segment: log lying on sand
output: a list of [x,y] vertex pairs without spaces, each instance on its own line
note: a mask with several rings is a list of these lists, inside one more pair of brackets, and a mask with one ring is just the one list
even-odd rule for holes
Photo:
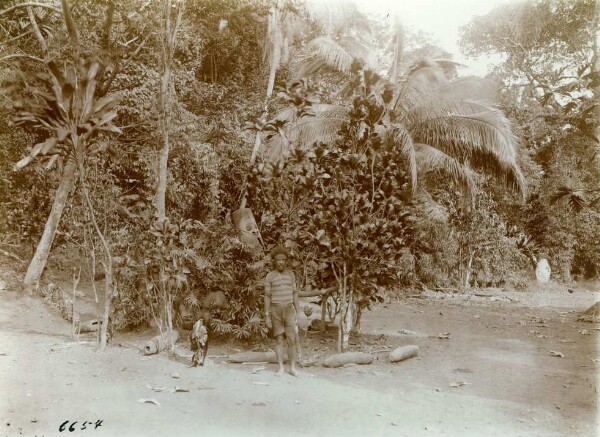
[[[145,355],[150,355],[155,354],[166,348],[170,344],[169,337],[168,333],[166,332],[161,335],[154,337],[145,343],[144,347],[144,351]],[[179,336],[179,332],[176,330],[171,331],[171,340],[174,344],[178,340]]]
[[410,358],[417,356],[420,350],[418,346],[414,345],[408,345],[404,346],[400,346],[390,353],[389,358],[391,362],[399,362],[404,360]]
[[[263,352],[250,351],[246,352],[242,352],[228,356],[228,361],[232,363],[256,363],[260,362],[277,363],[276,353],[273,351]],[[288,362],[287,352],[284,352],[284,362]]]
[[363,365],[372,363],[374,359],[374,356],[370,354],[362,352],[344,352],[346,353],[336,354],[331,356],[326,359],[323,364],[325,367],[329,367],[334,368],[343,366],[347,364],[358,364]]
[[585,311],[580,314],[577,321],[582,321],[587,322],[596,323],[600,322],[600,302],[597,302]]
[[83,322],[82,322],[78,325],[78,329],[75,330],[79,332],[81,333],[92,332],[98,331],[97,330],[99,329],[100,323],[97,319],[93,319]]

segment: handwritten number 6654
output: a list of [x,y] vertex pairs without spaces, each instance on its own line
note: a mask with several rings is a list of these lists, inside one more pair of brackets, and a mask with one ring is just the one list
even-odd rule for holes
[[[68,429],[69,432],[73,432],[77,429],[76,427],[77,421],[72,422],[70,426],[67,428],[68,423],[69,424],[70,420],[67,420],[61,424],[59,428],[59,432],[62,432]],[[95,430],[96,429],[100,426],[101,426],[103,421],[101,420],[97,420],[95,424],[93,422],[89,421],[84,421],[80,429],[84,430],[88,427],[86,426],[92,427],[93,425]]]

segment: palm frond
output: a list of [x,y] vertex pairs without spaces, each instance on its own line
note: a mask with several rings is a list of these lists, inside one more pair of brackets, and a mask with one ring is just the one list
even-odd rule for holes
[[449,115],[428,120],[410,128],[416,141],[428,144],[451,156],[461,163],[469,163],[475,168],[479,168],[490,173],[493,177],[502,178],[506,185],[525,196],[526,182],[516,162],[516,152],[517,140],[511,129],[508,120],[499,112],[490,111],[469,116]]
[[[319,104],[312,107],[315,116],[301,118],[294,123],[288,123],[284,129],[285,139],[280,136],[276,136],[270,141],[266,143],[264,149],[265,158],[270,162],[278,162],[289,154],[294,147],[306,148],[319,141],[327,142],[335,139],[341,126],[347,119],[349,110],[345,107],[333,105]],[[295,116],[294,108],[288,108],[278,113],[277,118],[288,119],[293,120]]]
[[419,170],[424,172],[441,171],[448,174],[456,181],[466,194],[473,197],[476,192],[476,184],[473,176],[473,172],[470,168],[449,155],[438,149],[427,144],[419,143],[414,145],[415,149],[415,157]]
[[198,308],[200,306],[200,302],[195,293],[192,291],[184,297],[184,301],[186,305],[187,306],[191,308],[196,307]]
[[287,157],[292,150],[297,147],[304,148],[309,147],[316,142],[320,141],[327,142],[333,141],[336,137],[342,123],[346,121],[345,119],[322,117],[313,117],[303,119],[293,124],[287,132],[287,136],[283,138],[279,136],[274,137],[270,142],[265,145],[265,158],[270,162],[276,162]]
[[500,113],[491,111],[472,114],[453,113],[448,110],[441,111],[437,110],[430,111],[415,118],[409,126],[409,130],[417,141],[432,145],[462,161],[469,159],[472,154],[479,151],[488,150],[492,151],[501,159],[505,161],[514,161],[516,157],[515,147],[517,140],[511,129],[507,119]]
[[319,28],[327,34],[346,33],[350,32],[368,34],[372,34],[371,22],[366,15],[359,11],[355,3],[350,1],[325,2],[321,0],[310,0],[306,2],[308,15]]
[[212,318],[210,322],[211,328],[215,332],[221,334],[229,334],[233,332],[235,328],[235,326],[230,323],[216,318]]
[[570,187],[566,186],[560,186],[549,198],[550,204],[553,205],[559,202],[564,201],[567,205],[569,209],[577,213],[581,212],[587,204],[584,191],[579,189],[574,189]]
[[479,152],[470,159],[470,164],[474,169],[481,170],[499,180],[508,188],[518,193],[522,199],[525,199],[527,191],[527,182],[519,167],[515,161],[507,161],[499,160],[497,154],[486,152]]
[[419,186],[414,196],[415,204],[418,209],[428,217],[433,220],[438,222],[445,223],[448,218],[448,212],[446,208],[434,200],[428,191],[427,191],[421,186]]
[[305,54],[298,58],[298,65],[296,77],[305,77],[323,71],[323,67],[326,66],[342,73],[349,74],[353,58],[351,54],[329,36],[321,36],[310,41],[305,48]]

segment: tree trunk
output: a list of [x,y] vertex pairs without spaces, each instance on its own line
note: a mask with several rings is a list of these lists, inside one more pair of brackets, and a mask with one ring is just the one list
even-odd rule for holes
[[350,332],[352,329],[353,315],[352,317],[353,297],[352,289],[348,294],[347,271],[345,262],[341,273],[342,277],[341,292],[341,309],[339,317],[338,352],[343,353],[348,349]]
[[[281,57],[281,42],[278,37],[272,40],[272,44],[271,51],[269,55],[270,66],[269,75],[267,86],[265,102],[263,108],[263,112],[261,116],[261,120],[265,119],[268,112],[268,102],[272,95],[275,80]],[[271,9],[269,19],[270,25],[275,28],[269,30],[275,34],[281,33],[280,25],[279,2]],[[261,144],[261,131],[256,131],[255,141],[250,160],[250,167],[253,166],[259,152]],[[242,187],[240,209],[245,208],[247,203],[247,179]]]
[[327,295],[322,297],[321,308],[321,332],[324,333],[326,332],[326,323],[325,318],[327,311],[327,303],[328,299]]
[[348,296],[348,301],[346,304],[346,310],[344,316],[344,329],[342,339],[342,352],[346,352],[349,347],[349,341],[350,333],[353,327],[353,297],[351,292]]
[[167,321],[167,330],[169,342],[168,346],[168,350],[171,354],[174,350],[174,341],[172,336],[173,330],[173,319],[172,315],[173,313],[172,309],[173,305],[173,301],[171,293],[167,292],[165,304],[165,309]]
[[[159,96],[159,103],[161,115],[160,126],[162,145],[159,161],[158,170],[158,178],[156,194],[156,205],[158,220],[162,222],[166,219],[166,196],[168,172],[168,161],[170,149],[169,135],[170,117],[170,100],[169,91],[171,72],[169,58],[169,53],[163,52],[163,68],[161,84]],[[167,47],[163,47],[164,52],[170,50],[167,43]],[[166,20],[170,20],[170,17],[167,13]]]
[[470,288],[470,282],[472,270],[472,262],[476,251],[472,251],[470,255],[466,270],[464,286],[466,288]]
[[353,313],[352,330],[351,334],[358,334],[360,330],[361,319],[362,315],[362,309],[360,305],[354,304]]
[[165,126],[165,132],[163,132],[163,146],[160,155],[158,173],[158,179],[156,197],[156,205],[158,220],[162,222],[166,219],[166,196],[168,172],[168,161],[170,149],[168,129]]
[[46,265],[52,245],[56,230],[59,224],[66,203],[75,183],[75,175],[77,166],[74,160],[68,160],[64,168],[59,186],[56,191],[53,205],[45,225],[44,230],[36,249],[34,256],[31,261],[24,279],[24,284],[27,289],[31,291],[37,285]]
[[[600,55],[599,51],[600,43],[600,32],[596,32],[593,48],[593,71],[596,75],[600,74]],[[598,21],[600,18],[600,2],[596,2],[596,8],[594,16],[594,28],[597,29]],[[597,85],[593,88],[593,92],[596,99],[600,96],[600,84],[596,81]],[[595,154],[596,164],[600,166],[600,148],[597,144]],[[596,121],[600,120],[600,104],[595,106]],[[600,124],[598,124],[595,130],[595,135],[597,140],[600,141]]]
[[158,220],[162,222],[166,219],[166,198],[168,167],[168,160],[170,149],[169,128],[170,130],[172,104],[171,97],[171,69],[176,43],[176,37],[183,14],[185,6],[184,2],[177,3],[179,8],[176,20],[172,28],[171,25],[171,15],[172,5],[171,0],[167,0],[165,4],[164,17],[164,32],[162,44],[162,71],[161,86],[159,92],[160,128],[162,140],[162,146],[160,156],[158,172],[158,179],[156,195],[156,204]]
[[102,245],[104,254],[105,286],[104,312],[100,329],[100,349],[104,349],[108,341],[108,327],[113,295],[113,267],[110,246],[98,224],[95,214],[94,209],[89,193],[85,178],[86,177],[84,164],[85,160],[84,156],[86,149],[86,144],[81,142],[77,135],[76,129],[74,126],[71,137],[75,151],[75,157],[79,170],[79,176],[82,193],[89,213],[89,219]]
[[100,349],[104,349],[108,342],[108,332],[109,318],[111,310],[113,294],[112,263],[110,267],[106,268],[105,285],[105,289],[104,308],[100,330]]

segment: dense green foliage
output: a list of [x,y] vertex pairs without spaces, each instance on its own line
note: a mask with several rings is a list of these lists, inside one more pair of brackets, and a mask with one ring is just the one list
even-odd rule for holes
[[600,79],[597,62],[598,52],[596,37],[599,27],[595,1],[581,0],[570,2],[544,0],[498,8],[486,16],[477,18],[464,28],[461,42],[466,53],[473,56],[496,53],[504,56],[505,61],[497,66],[491,74],[503,83],[503,105],[505,110],[518,125],[523,139],[523,151],[522,162],[528,167],[530,184],[528,201],[510,214],[510,222],[531,237],[538,255],[548,257],[557,275],[568,282],[575,273],[580,278],[597,277],[600,270],[598,259],[600,212],[598,208],[598,188],[600,181],[598,154],[598,106],[597,101]]
[[[33,21],[26,8],[17,7],[2,15],[0,70],[3,103],[0,132],[0,248],[30,260],[40,238],[67,161],[79,155],[94,216],[109,245],[114,262],[116,292],[111,318],[119,328],[165,317],[161,310],[165,297],[177,313],[199,313],[203,297],[213,291],[224,291],[231,305],[213,313],[212,328],[244,339],[267,333],[261,321],[261,280],[268,268],[266,256],[254,257],[241,243],[229,217],[240,205],[244,184],[248,182],[248,206],[253,209],[266,250],[277,244],[288,244],[302,288],[339,287],[334,295],[340,310],[350,298],[358,322],[361,311],[391,292],[407,288],[499,285],[522,289],[532,277],[532,259],[546,256],[560,279],[597,277],[600,271],[600,214],[596,200],[600,183],[597,159],[597,104],[598,78],[592,1],[536,1],[521,7],[503,7],[465,27],[461,43],[468,55],[499,53],[506,58],[491,75],[503,85],[498,109],[491,81],[460,77],[459,67],[421,35],[405,36],[384,20],[364,16],[356,8],[328,9],[292,2],[253,0],[187,0],[180,27],[172,67],[173,105],[169,128],[171,143],[166,201],[167,221],[157,222],[155,201],[160,143],[158,97],[161,77],[161,2],[79,0],[72,4],[73,23],[64,21],[59,1],[54,8],[32,7]],[[102,245],[95,232],[80,180],[68,198],[53,247],[73,254],[89,274],[102,272]],[[256,165],[248,165],[257,133],[262,146]],[[276,95],[264,104],[270,73],[275,73]],[[75,137],[86,139],[79,153],[73,147]],[[3,3],[2,11],[22,2],[14,0]],[[347,294],[343,299],[341,283],[347,283]],[[529,187],[525,201],[518,195]]]

